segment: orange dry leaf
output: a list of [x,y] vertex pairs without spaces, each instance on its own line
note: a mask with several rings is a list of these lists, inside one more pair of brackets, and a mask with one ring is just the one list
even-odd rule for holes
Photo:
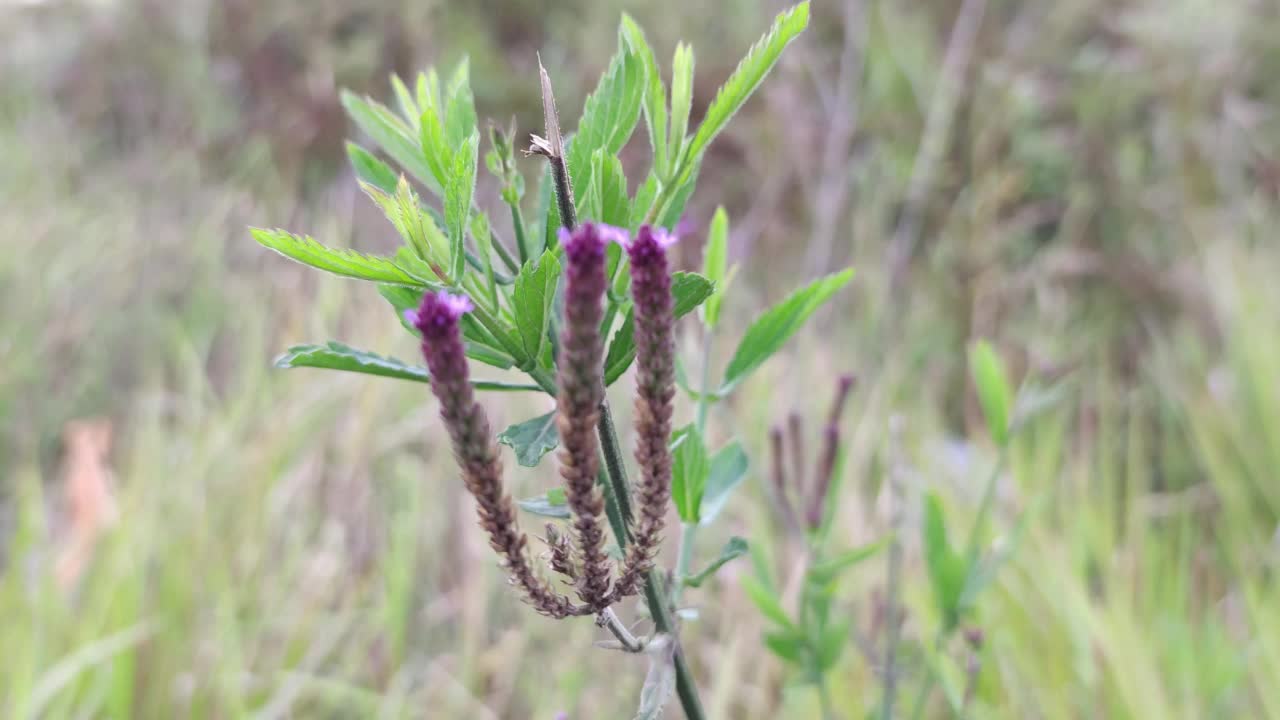
[[91,557],[95,543],[103,530],[115,522],[117,511],[112,491],[113,475],[107,464],[112,438],[111,421],[104,419],[70,421],[64,428],[64,445],[66,452],[64,470],[64,490],[68,513],[67,531],[56,567],[57,580],[63,588],[69,588],[79,578]]

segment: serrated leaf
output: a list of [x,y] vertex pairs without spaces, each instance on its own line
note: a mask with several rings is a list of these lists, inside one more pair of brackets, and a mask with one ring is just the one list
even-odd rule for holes
[[358,144],[351,142],[346,142],[346,149],[349,160],[357,177],[360,181],[368,184],[389,195],[395,193],[398,180],[398,175],[386,164]]
[[729,562],[749,552],[749,547],[747,541],[741,537],[733,536],[722,549],[717,559],[702,571],[691,577],[685,579],[683,585],[695,588],[699,587],[716,573],[722,567]]
[[[428,383],[430,379],[427,369],[419,366],[409,365],[396,359],[357,349],[335,341],[331,341],[323,345],[299,345],[291,347],[274,361],[277,368],[296,368],[305,367],[337,370]],[[539,387],[532,385],[515,384],[496,381],[472,380],[471,385],[479,390],[506,391],[538,391]]]
[[686,166],[698,157],[752,94],[775,64],[786,46],[807,27],[809,18],[809,4],[806,0],[777,16],[769,32],[754,45],[740,62],[732,75],[718,91],[697,131],[682,153],[681,164]]
[[532,497],[518,500],[517,503],[521,509],[532,514],[557,519],[567,519],[571,518],[571,512],[566,500],[563,489],[556,488],[546,493]]
[[969,348],[969,360],[970,370],[989,432],[997,446],[1003,447],[1008,443],[1009,429],[1009,419],[1013,393],[1001,360],[989,343],[980,339]]
[[705,490],[710,467],[710,463],[704,441],[696,426],[691,424],[674,433],[671,444],[672,456],[672,482],[671,487],[672,497],[681,520],[686,523],[698,523],[700,507]]
[[392,74],[390,79],[400,113],[405,119],[410,130],[416,134],[418,128],[418,120],[421,110],[412,94],[398,75]]
[[474,100],[469,80],[469,59],[463,58],[456,67],[446,89],[447,100],[444,127],[444,137],[448,148],[460,148],[477,130],[477,120],[474,104]]
[[548,413],[508,427],[497,438],[498,442],[512,448],[519,464],[526,467],[536,467],[543,456],[555,449],[558,444],[558,431],[556,421],[556,411]]
[[795,626],[782,606],[780,598],[770,589],[753,576],[744,576],[742,580],[742,586],[749,598],[761,613],[769,620],[786,629],[790,629]]
[[315,268],[348,278],[418,287],[425,287],[423,280],[412,276],[389,258],[363,254],[353,250],[326,247],[309,236],[297,236],[281,230],[270,230],[251,227],[251,234],[258,243],[288,258]]
[[456,152],[445,194],[445,220],[450,243],[450,278],[456,283],[461,283],[466,265],[466,252],[464,242],[475,185],[479,134],[473,132]]
[[597,150],[593,158],[593,166],[591,186],[594,194],[598,199],[598,214],[594,217],[600,222],[619,227],[626,227],[630,219],[630,201],[628,195],[627,180],[620,160],[614,155],[607,155],[601,150]]
[[688,121],[692,105],[692,96],[694,65],[694,58],[692,47],[684,43],[679,43],[676,47],[673,59],[671,101],[670,136],[668,147],[672,156],[679,157],[682,151],[688,128]]
[[748,459],[740,443],[735,441],[724,447],[713,456],[710,462],[709,474],[700,510],[700,523],[706,525],[713,521],[726,504],[732,492],[746,476],[748,465]]
[[566,151],[568,168],[575,196],[584,195],[591,180],[591,159],[596,150],[602,150],[607,155],[616,155],[630,137],[639,119],[645,86],[645,69],[640,57],[620,47],[596,88],[587,99],[573,141]]
[[406,171],[438,195],[441,191],[441,185],[432,172],[426,161],[415,133],[388,108],[370,99],[357,96],[347,91],[342,91],[341,101],[347,113],[361,130]]
[[808,574],[810,581],[816,584],[823,585],[830,583],[842,572],[873,557],[888,545],[885,539],[846,551],[813,564],[809,569]]
[[656,174],[651,173],[637,189],[633,199],[627,227],[634,232],[642,224],[657,196],[659,183]]
[[742,338],[725,372],[725,378],[719,391],[722,395],[733,389],[766,360],[780,349],[817,309],[853,278],[853,270],[849,269],[842,272],[824,277],[796,291],[781,302],[760,315],[752,324]]
[[728,216],[723,206],[719,206],[714,214],[708,233],[708,237],[703,260],[703,274],[715,285],[715,289],[702,308],[703,320],[708,328],[715,328],[718,322],[720,305],[727,283],[725,282],[727,270],[728,246]]
[[924,555],[935,603],[942,617],[944,633],[953,629],[959,624],[959,603],[967,574],[963,560],[951,547],[948,537],[943,508],[937,493],[931,492],[926,495],[923,528]]
[[[435,179],[437,188],[444,188],[447,184],[455,153],[454,147],[447,144],[442,120],[435,106],[424,107],[419,120],[419,129],[420,151],[427,166]],[[436,190],[437,196],[442,194],[441,190]]]
[[[623,13],[619,32],[632,52],[638,55],[645,67],[646,81],[642,103],[643,111],[654,157],[654,169],[658,177],[667,177],[671,171],[667,141],[668,127],[667,98],[666,91],[654,53],[647,41],[643,32],[630,16]],[[639,223],[632,223],[633,227]]]
[[[634,331],[634,323],[632,312],[628,311],[623,323],[612,339],[607,354],[605,364],[605,377],[607,385],[611,385],[626,372],[635,358]],[[673,312],[677,319],[689,313],[708,298],[715,288],[706,278],[696,273],[677,272],[672,275]]]
[[548,326],[552,314],[551,310],[560,273],[560,264],[554,251],[546,251],[535,265],[533,260],[525,263],[515,281],[513,295],[513,306],[518,330],[528,357],[535,358],[539,357],[546,339]]

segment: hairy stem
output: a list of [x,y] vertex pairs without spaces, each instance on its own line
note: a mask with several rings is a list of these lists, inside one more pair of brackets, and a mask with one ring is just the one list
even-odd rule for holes
[[[645,581],[645,595],[649,611],[654,623],[656,633],[664,633],[670,635],[676,643],[674,658],[677,684],[677,695],[688,720],[705,720],[706,716],[701,703],[696,685],[679,641],[674,621],[669,608],[660,569],[654,568],[648,574]],[[620,460],[623,456],[616,433],[601,431],[600,442],[607,458],[611,455]],[[607,466],[611,484],[616,488],[628,489],[624,466],[619,462],[616,468]],[[614,427],[610,409],[607,404],[601,407],[601,421],[597,426],[602,429]],[[627,539],[625,532],[617,535],[616,539],[621,547],[626,547]],[[617,493],[621,497],[627,497],[627,492]]]

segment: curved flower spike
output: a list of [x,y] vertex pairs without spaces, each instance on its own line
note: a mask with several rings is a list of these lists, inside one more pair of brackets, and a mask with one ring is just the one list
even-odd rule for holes
[[539,612],[557,618],[591,613],[590,608],[573,604],[569,598],[557,592],[535,574],[526,553],[527,538],[519,529],[513,502],[503,489],[501,463],[485,412],[474,398],[459,322],[462,315],[472,308],[467,297],[428,292],[424,297],[418,310],[405,312],[405,316],[422,334],[422,351],[431,374],[431,390],[441,404],[441,415],[451,438],[453,450],[468,491],[475,497],[480,524],[488,532],[491,547],[501,556],[513,583],[522,589],[528,602]]

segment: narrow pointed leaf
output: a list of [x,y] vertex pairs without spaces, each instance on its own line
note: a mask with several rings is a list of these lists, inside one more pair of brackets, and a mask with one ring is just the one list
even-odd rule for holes
[[728,250],[728,216],[723,206],[719,206],[715,212],[710,227],[703,260],[703,273],[715,286],[715,290],[707,300],[702,309],[704,323],[710,328],[714,328],[718,323],[721,301],[727,285],[726,281]]
[[817,309],[852,279],[854,270],[850,269],[817,280],[796,291],[780,303],[769,309],[754,321],[741,340],[726,370],[725,378],[719,392],[723,394],[734,388],[771,356],[783,347]]
[[697,131],[682,154],[682,164],[686,165],[698,157],[752,94],[775,64],[786,46],[807,27],[809,18],[809,4],[806,0],[777,16],[769,32],[751,48],[730,77],[718,91]]
[[464,242],[475,185],[478,147],[478,134],[473,132],[458,150],[455,155],[445,197],[445,218],[450,244],[450,278],[456,283],[460,283],[466,266],[466,251]]
[[421,149],[418,138],[408,125],[394,114],[391,110],[376,102],[344,91],[341,96],[342,103],[348,114],[362,131],[366,133],[375,143],[405,170],[437,194],[441,192],[441,186],[428,165]]
[[654,53],[643,32],[629,15],[623,14],[620,29],[620,34],[632,52],[637,54],[645,66],[646,80],[642,105],[654,158],[654,166],[657,176],[667,177],[671,170],[667,141],[668,127],[667,98],[666,91]]
[[692,105],[692,94],[694,67],[694,59],[692,47],[684,43],[679,43],[674,53],[672,75],[670,133],[669,150],[672,155],[678,157],[681,153],[686,138],[689,117]]
[[1013,393],[1001,360],[987,341],[981,340],[971,346],[969,352],[969,366],[989,433],[996,445],[1004,447],[1008,440],[1010,411],[1013,404],[1012,399]]
[[[426,368],[407,364],[396,359],[353,348],[341,343],[331,341],[323,345],[300,345],[292,347],[274,361],[277,368],[294,368],[305,367],[338,370],[427,383],[431,380]],[[507,391],[536,391],[538,386],[507,383],[498,381],[473,380],[471,385],[480,390]]]
[[251,228],[251,234],[258,243],[286,257],[306,265],[348,278],[418,287],[426,286],[422,280],[411,275],[389,258],[362,254],[353,250],[326,247],[308,236],[297,236],[284,231]]

